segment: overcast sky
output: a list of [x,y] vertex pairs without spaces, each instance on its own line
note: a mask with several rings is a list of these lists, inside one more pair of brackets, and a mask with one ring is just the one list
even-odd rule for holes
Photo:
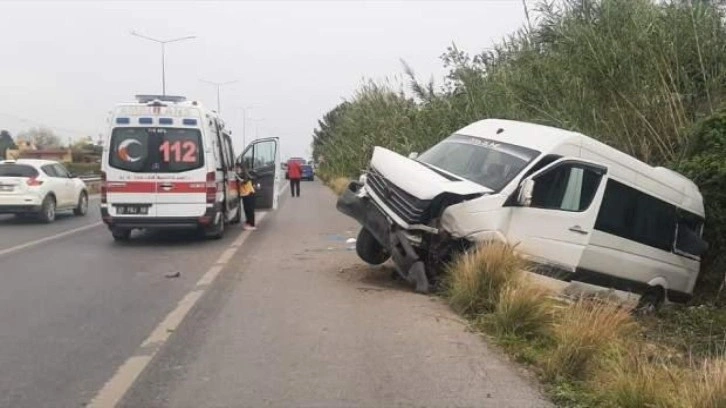
[[237,2],[145,1],[108,2],[96,1],[66,2],[0,1],[0,129],[8,129],[13,135],[31,126],[46,125],[65,138],[104,134],[107,112],[118,102],[130,101],[137,93],[161,93],[160,45],[129,35],[132,30],[161,39],[195,35],[197,39],[168,45],[166,55],[167,93],[188,96],[216,109],[216,89],[199,80],[239,81],[222,88],[221,113],[232,129],[238,150],[242,146],[242,108],[251,105],[246,138],[277,136],[282,140],[284,157],[308,155],[312,132],[321,116],[356,90],[365,78],[379,79],[401,77],[401,58],[409,63],[421,79],[435,78],[439,83],[444,73],[439,57],[453,41],[462,49],[478,53],[525,23],[521,0],[484,0],[463,2],[447,1],[414,2],[292,1]]

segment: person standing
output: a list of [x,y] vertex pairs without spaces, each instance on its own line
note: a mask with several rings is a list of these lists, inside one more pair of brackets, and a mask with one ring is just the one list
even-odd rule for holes
[[255,215],[256,197],[255,193],[254,182],[248,171],[243,164],[239,169],[238,173],[240,180],[240,190],[239,192],[242,199],[242,203],[246,219],[244,227],[245,230],[256,230],[255,221]]
[[300,197],[300,183],[302,175],[302,169],[299,161],[295,160],[291,160],[288,165],[288,177],[290,181],[290,186],[292,197]]

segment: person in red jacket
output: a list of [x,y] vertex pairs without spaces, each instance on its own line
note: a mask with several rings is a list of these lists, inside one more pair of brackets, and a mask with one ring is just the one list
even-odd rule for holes
[[301,166],[299,161],[295,160],[291,160],[288,164],[288,177],[290,181],[290,186],[292,197],[300,197],[300,182],[302,174]]

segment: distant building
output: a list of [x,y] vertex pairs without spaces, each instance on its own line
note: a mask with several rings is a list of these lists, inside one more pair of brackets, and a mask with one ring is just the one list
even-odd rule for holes
[[36,146],[31,143],[24,141],[18,141],[16,144],[18,149],[7,149],[5,159],[14,160],[23,158],[28,159],[36,159],[51,160],[69,163],[73,161],[72,153],[71,149],[63,149],[59,148],[53,149],[37,149]]

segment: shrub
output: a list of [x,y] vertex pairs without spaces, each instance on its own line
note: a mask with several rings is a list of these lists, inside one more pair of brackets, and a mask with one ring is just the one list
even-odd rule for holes
[[343,177],[338,177],[333,179],[328,182],[329,187],[333,190],[335,194],[339,196],[343,194],[349,185],[351,181],[347,178]]
[[556,345],[545,367],[545,372],[549,378],[563,377],[578,379],[584,378],[588,373],[594,360],[620,340],[622,340],[624,335],[634,328],[634,323],[629,312],[625,309],[613,304],[599,300],[581,299],[572,304],[559,308],[552,330]]
[[675,368],[671,367],[657,356],[651,359],[637,344],[628,343],[625,348],[618,347],[613,356],[606,360],[598,373],[590,382],[603,398],[611,403],[613,407],[623,408],[666,407],[678,406],[676,395],[683,382],[683,380]]
[[483,245],[458,257],[449,268],[445,284],[446,297],[453,308],[460,313],[469,316],[474,316],[493,311],[499,301],[500,294],[510,284],[520,281],[526,263],[514,253],[512,246],[498,243]]
[[699,376],[691,386],[685,388],[684,393],[686,400],[683,405],[689,408],[705,408],[726,407],[726,361],[722,358],[707,359],[704,363]]
[[523,282],[512,282],[503,288],[498,300],[492,313],[488,320],[497,334],[501,336],[514,336],[524,338],[531,338],[545,334],[551,322],[552,306],[546,291],[536,286]]

